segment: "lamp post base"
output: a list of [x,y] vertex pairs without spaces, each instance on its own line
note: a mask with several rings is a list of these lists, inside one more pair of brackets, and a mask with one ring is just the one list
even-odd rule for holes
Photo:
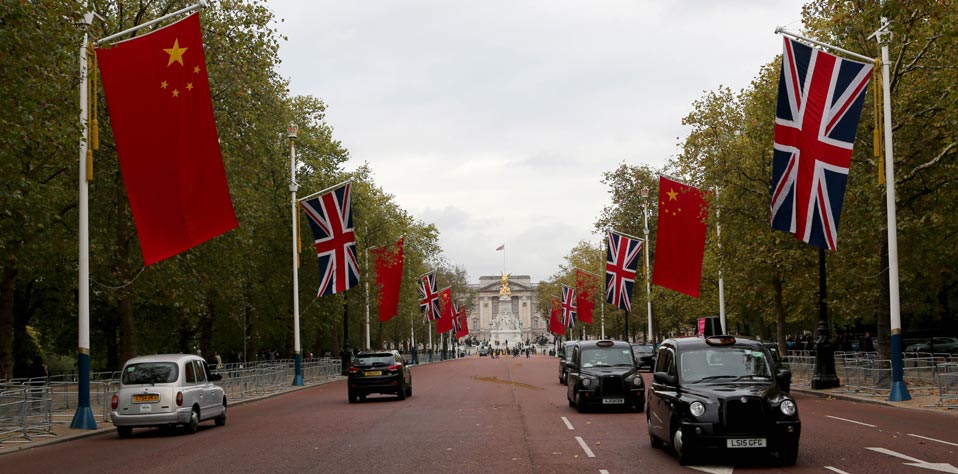
[[304,386],[304,382],[302,374],[302,357],[301,353],[296,353],[294,357],[294,378],[292,382],[292,386]]
[[836,374],[834,357],[835,347],[834,343],[828,338],[828,331],[826,322],[820,321],[818,331],[818,337],[816,341],[815,348],[816,349],[814,374],[811,383],[811,387],[816,390],[832,388],[840,386],[840,380]]

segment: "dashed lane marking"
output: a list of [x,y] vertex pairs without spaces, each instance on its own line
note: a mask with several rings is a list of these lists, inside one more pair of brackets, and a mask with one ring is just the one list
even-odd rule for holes
[[908,434],[908,436],[910,436],[923,439],[940,443],[944,444],[958,447],[958,443],[954,443],[927,437],[914,434]]
[[833,416],[829,415],[826,415],[826,417],[851,423],[857,424],[874,428],[877,428],[877,425],[874,425],[858,421]]
[[851,474],[847,472],[836,468],[831,466],[825,466],[824,465],[825,469],[835,472],[839,474]]
[[599,470],[599,473],[602,474],[609,474],[609,471],[607,470],[601,469],[603,470]]
[[595,455],[592,451],[587,445],[584,441],[582,437],[577,436],[575,437],[581,447],[584,451],[587,457],[592,458],[596,457],[595,456]]
[[561,418],[569,430],[574,430],[574,428],[570,421],[564,416],[561,417]]

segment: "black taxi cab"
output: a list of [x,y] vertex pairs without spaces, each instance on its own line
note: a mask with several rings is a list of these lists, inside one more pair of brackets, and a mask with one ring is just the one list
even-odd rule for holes
[[780,389],[779,381],[791,377],[787,369],[775,369],[769,351],[761,342],[724,335],[705,337],[676,338],[663,341],[659,349],[652,382],[648,391],[647,425],[652,447],[662,447],[667,443],[672,446],[681,465],[691,463],[707,452],[722,450],[775,454],[782,465],[794,465],[797,459],[801,426],[797,405],[791,397]]
[[597,341],[579,341],[572,346],[571,353],[566,364],[568,372],[567,379],[567,397],[570,407],[576,407],[579,412],[583,412],[590,406],[616,407],[629,408],[639,412],[643,411],[645,404],[644,395],[645,385],[634,359],[631,344],[621,341],[599,340]]

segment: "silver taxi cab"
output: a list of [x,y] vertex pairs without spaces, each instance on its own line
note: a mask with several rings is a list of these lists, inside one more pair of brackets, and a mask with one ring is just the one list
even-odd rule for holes
[[167,354],[137,357],[127,361],[122,370],[119,389],[111,399],[111,419],[117,430],[118,436],[122,438],[130,436],[134,427],[167,427],[184,426],[189,433],[195,433],[201,421],[212,419],[218,427],[226,424],[227,400],[224,390],[212,382],[222,380],[220,375],[211,373],[204,359],[196,355],[178,354]]

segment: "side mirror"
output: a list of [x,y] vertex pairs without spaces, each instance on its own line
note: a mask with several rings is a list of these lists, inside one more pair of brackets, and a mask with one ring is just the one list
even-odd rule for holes
[[212,382],[213,381],[221,381],[223,377],[222,376],[221,374],[212,374],[210,378]]
[[[778,370],[776,374],[776,379],[780,387],[784,388],[789,387],[792,378],[792,374],[789,369],[783,369]],[[788,391],[786,388],[785,390],[787,393]]]
[[567,369],[572,370],[578,370],[578,367],[576,363],[572,361],[567,361],[566,366]]
[[655,383],[671,386],[675,386],[677,381],[677,377],[670,374],[666,372],[655,372],[653,375],[653,379]]

